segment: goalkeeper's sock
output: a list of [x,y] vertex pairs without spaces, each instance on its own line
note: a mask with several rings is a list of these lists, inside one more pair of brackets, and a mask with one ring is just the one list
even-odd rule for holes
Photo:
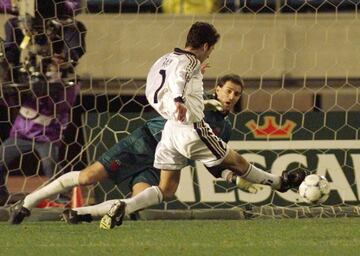
[[129,199],[127,199],[121,200],[126,203],[125,214],[129,214],[144,208],[161,203],[163,201],[163,197],[162,193],[159,188],[160,187],[154,186],[153,186],[146,189],[137,195]]
[[63,175],[58,178],[52,182],[38,190],[35,191],[25,197],[23,207],[24,207],[30,210],[33,208],[42,200],[66,191],[75,186],[79,185],[79,175],[80,171],[73,171],[75,172],[70,172]]
[[75,211],[76,211],[78,215],[82,215],[89,214],[93,217],[101,217],[108,213],[108,212],[113,204],[119,200],[109,200],[102,203],[96,205],[83,207],[75,208],[71,209]]
[[248,169],[245,174],[241,176],[242,178],[253,183],[267,185],[271,186],[274,189],[279,189],[281,185],[281,177],[267,172],[258,168],[251,164],[250,164]]
[[[133,212],[161,202],[162,200],[162,194],[158,188],[154,186],[147,189],[140,193],[136,196],[132,198],[123,200],[126,204],[126,214],[129,214]],[[108,213],[113,204],[119,200],[109,200],[102,203],[96,205],[84,207],[77,208],[71,209],[75,211],[80,215],[91,214],[92,217],[102,216]]]

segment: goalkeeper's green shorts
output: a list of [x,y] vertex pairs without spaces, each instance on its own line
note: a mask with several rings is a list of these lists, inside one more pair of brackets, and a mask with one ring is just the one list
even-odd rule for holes
[[114,183],[119,184],[132,176],[134,181],[140,179],[141,175],[135,179],[136,175],[142,172],[149,171],[151,172],[145,176],[154,182],[153,173],[153,164],[156,146],[157,146],[157,142],[150,133],[146,127],[142,127],[137,129],[112,147],[106,152],[100,156],[98,160],[105,168],[108,173],[110,179],[114,181]]
[[129,186],[130,190],[135,184],[140,183],[146,183],[152,186],[155,186],[159,184],[160,176],[160,170],[157,169],[152,167],[152,168],[147,169],[134,175],[130,181]]

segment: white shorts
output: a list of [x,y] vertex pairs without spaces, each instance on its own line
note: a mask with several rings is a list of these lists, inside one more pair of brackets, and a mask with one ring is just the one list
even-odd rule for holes
[[224,142],[212,132],[212,130],[208,124],[204,121],[190,124],[184,124],[174,121],[168,120],[164,127],[161,140],[158,144],[156,149],[154,165],[155,168],[166,170],[180,170],[188,165],[188,159],[200,161],[207,167],[212,167],[220,164],[228,154],[229,150],[226,143]]

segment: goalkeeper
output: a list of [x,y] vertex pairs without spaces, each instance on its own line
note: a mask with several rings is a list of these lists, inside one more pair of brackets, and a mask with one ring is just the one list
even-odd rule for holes
[[[166,120],[160,117],[147,121],[144,126],[137,129],[106,152],[93,164],[81,171],[68,172],[46,186],[26,196],[25,199],[14,206],[11,211],[10,223],[15,224],[21,223],[24,218],[30,215],[32,208],[36,206],[39,201],[57,194],[66,191],[75,186],[82,185],[91,185],[108,178],[113,180],[117,184],[131,177],[130,184],[133,196],[137,195],[145,189],[154,185],[158,185],[159,179],[160,171],[153,167],[154,155],[156,147],[161,138],[161,134]],[[240,77],[236,75],[226,75],[219,80],[215,90],[215,94],[208,98],[206,102],[205,120],[211,125],[213,131],[225,141],[229,141],[231,133],[231,123],[227,117],[228,113],[233,110],[236,114],[240,109],[240,99],[243,89],[243,83]],[[77,223],[83,221],[91,221],[94,216],[102,216],[108,212],[115,200],[109,200],[98,205],[72,209],[64,211],[63,218],[70,223]],[[229,182],[235,182],[237,186],[247,191],[254,193],[260,188],[255,185],[244,180],[237,176],[233,176],[232,172],[228,170],[221,170],[214,168],[208,170],[216,177],[223,177]]]

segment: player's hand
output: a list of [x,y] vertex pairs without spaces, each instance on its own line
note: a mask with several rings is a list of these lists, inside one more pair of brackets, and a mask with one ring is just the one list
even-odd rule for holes
[[186,106],[184,106],[186,105],[180,102],[175,102],[176,108],[176,120],[180,121],[181,122],[185,121],[187,110]]
[[204,102],[205,110],[216,111],[223,111],[223,107],[220,101],[214,99],[210,99],[208,100],[204,100]]
[[263,189],[263,185],[257,184],[255,184],[244,179],[239,176],[234,176],[236,177],[235,181],[236,185],[238,188],[243,190],[249,193],[255,194],[259,192],[259,191]]

